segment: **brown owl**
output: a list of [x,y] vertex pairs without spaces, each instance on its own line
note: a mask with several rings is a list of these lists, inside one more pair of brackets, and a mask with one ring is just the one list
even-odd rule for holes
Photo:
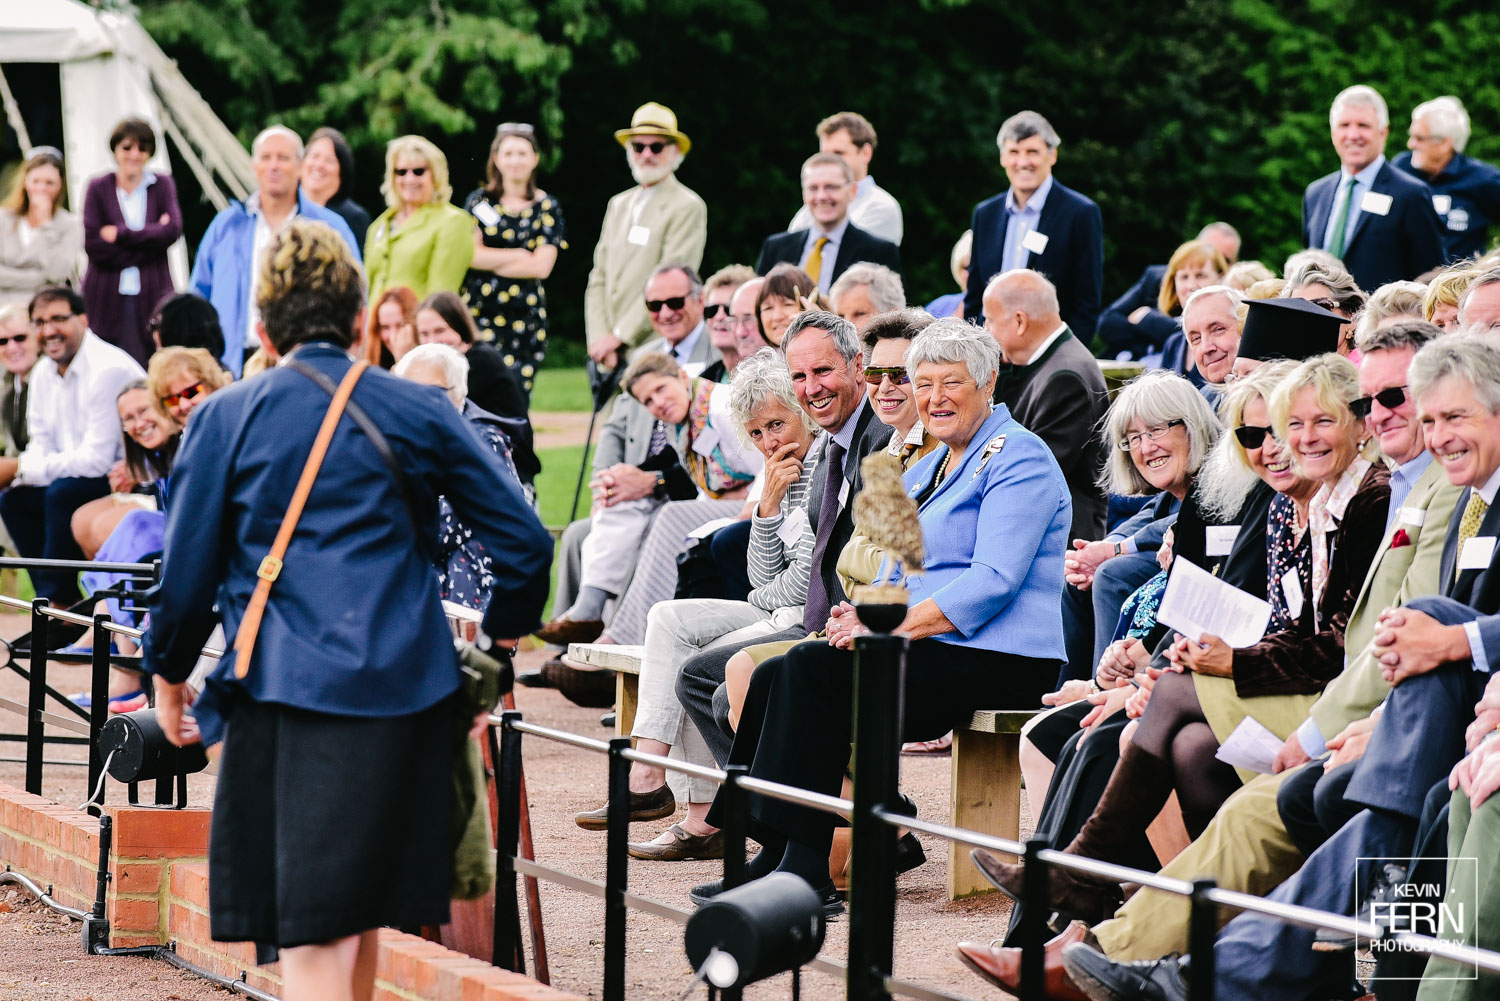
[[855,522],[861,531],[876,545],[885,551],[908,571],[920,570],[925,555],[917,504],[907,496],[902,479],[903,468],[895,457],[882,450],[867,456],[862,462],[863,486],[854,503]]

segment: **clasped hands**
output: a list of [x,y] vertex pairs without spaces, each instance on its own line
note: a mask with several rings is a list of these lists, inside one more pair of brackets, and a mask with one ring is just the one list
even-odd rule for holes
[[595,474],[589,484],[595,503],[608,508],[627,501],[637,500],[650,496],[654,490],[657,479],[656,475],[625,463],[619,463]]
[[1431,671],[1443,663],[1470,660],[1471,654],[1467,635],[1462,625],[1444,626],[1426,613],[1410,608],[1387,608],[1381,614],[1376,624],[1373,639],[1374,652],[1386,682],[1393,687],[1413,676]]

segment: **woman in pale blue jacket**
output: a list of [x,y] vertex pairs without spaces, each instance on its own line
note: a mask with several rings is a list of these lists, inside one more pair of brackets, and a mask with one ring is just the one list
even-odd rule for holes
[[[921,574],[909,577],[910,608],[898,631],[909,638],[902,741],[938,738],[981,709],[1030,708],[1052,689],[1064,654],[1061,614],[1063,560],[1071,516],[1070,495],[1061,471],[1044,443],[991,401],[1000,357],[997,343],[983,330],[950,317],[933,323],[914,339],[905,357],[921,420],[942,445],[905,474],[906,491],[919,505],[926,555]],[[850,757],[852,689],[852,610],[846,606],[834,611],[827,640],[814,639],[760,665],[752,679],[728,763],[750,765],[751,776],[837,795]],[[824,898],[826,914],[842,911],[827,871],[835,817],[782,801],[755,796],[750,806],[764,850],[749,864],[753,879],[777,870],[799,874]],[[692,891],[699,902],[720,892],[722,883],[709,883]]]

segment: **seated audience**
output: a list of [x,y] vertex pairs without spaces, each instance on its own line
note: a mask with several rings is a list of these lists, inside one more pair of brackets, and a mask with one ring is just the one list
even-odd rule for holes
[[758,292],[755,307],[758,334],[763,346],[779,347],[789,326],[796,317],[806,309],[812,308],[824,298],[813,289],[813,282],[806,272],[791,264],[778,264],[763,279]]
[[1436,325],[1447,333],[1457,332],[1460,328],[1458,322],[1458,307],[1460,300],[1475,276],[1475,270],[1469,262],[1462,262],[1444,270],[1430,280],[1424,297],[1422,318]]
[[[1108,306],[1099,317],[1097,333],[1107,346],[1106,354],[1112,357],[1147,358],[1152,362],[1167,351],[1168,340],[1181,329],[1179,318],[1183,305],[1195,290],[1220,282],[1230,265],[1218,248],[1201,237],[1178,246],[1165,267],[1155,265],[1148,267],[1137,284]],[[1183,373],[1162,361],[1165,368]]]
[[740,285],[731,298],[729,305],[730,321],[733,327],[736,353],[743,357],[749,357],[766,347],[773,347],[762,334],[757,309],[760,291],[767,279],[755,277]]
[[703,370],[703,376],[715,382],[728,382],[730,374],[741,358],[736,321],[731,308],[735,295],[746,283],[757,279],[751,267],[737,264],[724,267],[707,278],[703,285],[703,321],[707,329],[711,346],[719,355],[719,359]]
[[[24,452],[29,441],[27,415],[31,373],[39,357],[38,339],[29,322],[26,306],[20,302],[0,306],[0,361],[5,369],[0,388],[0,444],[3,456],[14,459]],[[15,470],[0,462],[0,490],[9,485]]]
[[[34,294],[27,311],[45,357],[32,371],[28,404],[28,444],[17,458],[0,459],[0,472],[9,477],[10,487],[0,498],[0,516],[22,557],[79,560],[82,555],[70,529],[73,513],[86,502],[109,494],[108,472],[123,455],[115,401],[122,386],[146,374],[129,355],[90,332],[84,301],[78,293],[63,287],[47,287]],[[78,601],[77,573],[59,570],[33,570],[31,576],[36,595],[66,606]]]
[[370,298],[377,299],[389,286],[406,285],[421,299],[441,291],[457,294],[463,283],[475,251],[475,218],[450,202],[452,191],[446,157],[432,142],[420,136],[406,135],[389,141],[386,151],[385,177],[381,187],[388,208],[372,222],[363,242]]
[[950,254],[950,270],[959,288],[958,292],[948,293],[933,300],[925,307],[929,313],[938,318],[953,316],[963,318],[962,310],[972,249],[972,230],[966,230],[955,244]]
[[1457,320],[1460,329],[1467,333],[1490,334],[1500,330],[1500,266],[1491,266],[1473,277],[1460,302]]
[[[168,476],[181,429],[175,420],[160,409],[145,380],[133,380],[122,389],[116,401],[125,456],[110,469],[108,478],[111,494],[84,504],[75,511],[71,522],[73,534],[85,559],[92,560],[129,512],[140,510],[152,511],[162,507],[161,498],[166,492]],[[140,552],[159,551],[160,537],[158,532],[156,546]]]
[[362,241],[370,226],[372,216],[352,198],[355,187],[355,162],[352,150],[343,134],[332,127],[320,127],[312,133],[307,143],[300,176],[301,189],[310,201],[339,215]]
[[1424,304],[1427,288],[1423,283],[1410,281],[1395,281],[1382,286],[1374,291],[1368,298],[1365,306],[1356,319],[1353,345],[1347,356],[1358,366],[1361,358],[1357,343],[1363,337],[1391,324],[1408,320],[1423,320]]
[[1183,305],[1182,323],[1185,340],[1195,368],[1204,381],[1199,390],[1211,404],[1215,403],[1234,366],[1240,337],[1240,320],[1237,313],[1245,296],[1226,285],[1211,285],[1194,292]]
[[369,330],[363,340],[364,357],[373,365],[377,364],[384,368],[391,368],[419,343],[416,330],[416,319],[419,303],[415,293],[403,284],[386,289],[375,301],[369,312]]
[[1281,294],[1283,298],[1295,298],[1308,300],[1347,319],[1341,330],[1337,352],[1346,356],[1353,348],[1354,320],[1365,306],[1368,296],[1355,283],[1351,275],[1340,265],[1327,265],[1308,263],[1296,268],[1289,268],[1285,273],[1286,284]]
[[1232,265],[1223,275],[1222,284],[1243,292],[1248,292],[1249,288],[1258,282],[1274,278],[1276,273],[1260,261],[1243,261]]
[[515,373],[505,364],[494,347],[477,339],[473,321],[461,298],[454,292],[441,291],[430,294],[417,308],[414,320],[418,344],[442,343],[464,355],[469,365],[469,395],[482,408],[494,414],[525,421],[528,414],[526,396]]
[[206,350],[216,358],[222,358],[225,348],[224,335],[220,325],[218,313],[206,299],[191,291],[170,295],[158,305],[148,324],[156,352],[169,347],[200,348]]
[[214,392],[229,385],[233,379],[222,366],[209,364],[211,357],[202,349],[167,347],[153,355],[148,375],[148,382],[157,406],[180,426],[187,428],[189,415]]
[[12,186],[0,208],[0,305],[13,302],[26,303],[41,289],[58,285],[75,285],[84,242],[82,221],[67,209],[67,189],[61,152],[52,146],[35,147],[15,174]]
[[865,325],[874,315],[900,309],[906,305],[905,294],[900,275],[882,265],[860,262],[850,267],[831,287],[828,298],[831,311],[852,323],[858,331],[863,331]]
[[[1061,592],[1061,559],[1070,518],[1068,489],[1046,445],[1011,418],[1004,406],[991,407],[1000,349],[986,333],[957,319],[939,320],[916,337],[907,354],[921,420],[942,445],[907,473],[904,486],[918,503],[926,553],[921,574],[906,578],[911,604],[900,631],[910,639],[902,740],[938,738],[981,706],[1003,707],[1030,704],[1051,688],[1063,651],[1057,595]],[[749,766],[751,775],[834,795],[839,791],[850,756],[851,641],[860,628],[850,613],[831,618],[826,641],[810,641],[760,665],[753,678],[728,760]],[[835,817],[758,796],[749,803],[763,849],[747,866],[752,880],[780,870],[803,877],[823,899],[825,914],[843,911],[827,869]],[[692,897],[701,903],[723,891],[722,881],[694,888]]]
[[92,324],[101,337],[122,348],[144,366],[154,348],[148,324],[156,306],[175,290],[166,254],[182,235],[182,219],[172,176],[153,172],[146,166],[156,151],[156,136],[148,121],[129,117],[116,125],[110,137],[110,149],[118,168],[90,180],[83,209],[84,241],[89,263],[81,286]]

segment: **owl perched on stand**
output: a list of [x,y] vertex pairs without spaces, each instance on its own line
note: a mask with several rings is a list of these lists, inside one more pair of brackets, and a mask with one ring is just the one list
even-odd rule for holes
[[898,459],[882,450],[866,456],[862,463],[863,486],[854,503],[855,522],[866,536],[908,572],[921,569],[925,557],[917,504],[907,494],[902,479],[903,470]]

